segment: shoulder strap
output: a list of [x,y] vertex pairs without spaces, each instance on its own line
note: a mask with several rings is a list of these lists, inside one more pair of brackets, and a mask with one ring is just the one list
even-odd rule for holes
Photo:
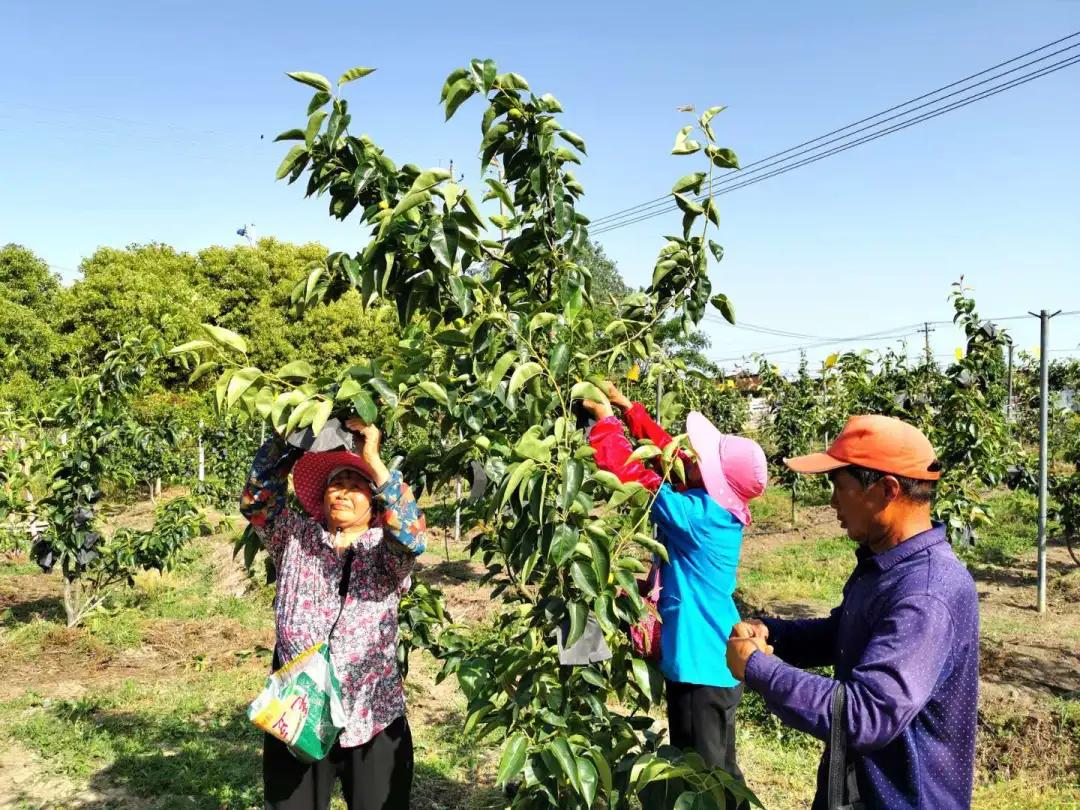
[[844,806],[844,799],[846,751],[846,729],[845,722],[846,690],[842,682],[838,681],[831,698],[831,721],[829,747],[827,794],[827,810],[837,810]]

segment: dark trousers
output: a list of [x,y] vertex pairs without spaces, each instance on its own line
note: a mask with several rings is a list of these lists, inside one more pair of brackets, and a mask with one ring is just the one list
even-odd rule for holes
[[336,780],[340,779],[348,810],[408,810],[413,773],[413,746],[411,732],[405,717],[400,717],[363,746],[347,748],[335,744],[325,759],[312,763],[304,763],[295,758],[284,743],[269,735],[264,738],[263,769],[265,810],[325,810],[329,808],[332,790]]
[[744,779],[736,759],[735,736],[736,710],[743,693],[743,684],[733,687],[715,687],[666,681],[666,690],[670,743],[680,749],[693,748],[711,768],[719,766],[740,781]]

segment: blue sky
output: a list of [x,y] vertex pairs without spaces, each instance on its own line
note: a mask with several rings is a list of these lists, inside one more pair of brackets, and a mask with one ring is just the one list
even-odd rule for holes
[[[162,240],[187,250],[236,241],[235,228],[253,222],[258,234],[355,250],[365,240],[355,225],[330,222],[322,203],[272,179],[284,149],[272,136],[301,123],[309,91],[282,76],[286,70],[312,70],[335,76],[352,65],[374,65],[379,71],[351,87],[354,128],[371,134],[399,162],[446,166],[451,158],[469,185],[478,183],[479,104],[473,102],[446,125],[436,99],[446,73],[474,57],[489,57],[563,101],[563,123],[587,139],[590,155],[578,173],[587,190],[585,212],[596,218],[666,193],[675,178],[698,166],[669,154],[684,104],[729,106],[715,122],[719,138],[749,163],[1080,29],[1080,2],[885,3],[702,3],[384,4],[174,1],[85,3],[7,1],[0,43],[0,241],[25,243],[72,280],[81,259],[100,246]],[[847,336],[949,317],[948,284],[964,273],[986,316],[1012,315],[1039,308],[1080,310],[1080,160],[1080,64],[918,126],[720,198],[725,259],[711,271],[715,289],[730,294],[742,321],[812,335]],[[598,237],[630,283],[646,283],[663,233],[674,231],[677,219],[648,220]],[[707,324],[716,359],[807,343]],[[1080,316],[1054,322],[1051,344],[1059,357],[1080,345]],[[1038,345],[1035,319],[1007,323],[1024,349]],[[950,327],[932,334],[935,353],[950,354],[961,341]],[[858,348],[859,342],[810,350],[814,362],[836,348]],[[774,358],[785,368],[799,358],[791,352]]]

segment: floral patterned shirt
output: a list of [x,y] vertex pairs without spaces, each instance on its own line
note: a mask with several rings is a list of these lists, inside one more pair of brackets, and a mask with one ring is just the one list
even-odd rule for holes
[[[383,513],[381,524],[358,536],[346,553],[338,553],[332,533],[309,517],[285,508],[289,471],[301,452],[288,447],[276,436],[258,450],[239,506],[266,546],[278,571],[275,604],[277,651],[281,665],[331,634],[331,657],[340,682],[347,723],[338,741],[343,748],[363,745],[405,712],[404,690],[396,659],[399,598],[407,589],[414,560],[426,547],[426,524],[415,498],[396,470],[374,496]],[[351,563],[348,591],[343,601],[339,591],[348,559]]]

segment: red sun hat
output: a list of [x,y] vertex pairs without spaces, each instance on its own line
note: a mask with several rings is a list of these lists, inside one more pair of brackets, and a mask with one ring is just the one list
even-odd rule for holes
[[323,500],[329,476],[335,469],[344,467],[354,469],[367,479],[367,474],[363,472],[364,462],[360,456],[350,451],[339,450],[306,453],[298,460],[293,469],[293,486],[297,496],[306,513],[313,519],[321,523],[325,521],[323,509]]

